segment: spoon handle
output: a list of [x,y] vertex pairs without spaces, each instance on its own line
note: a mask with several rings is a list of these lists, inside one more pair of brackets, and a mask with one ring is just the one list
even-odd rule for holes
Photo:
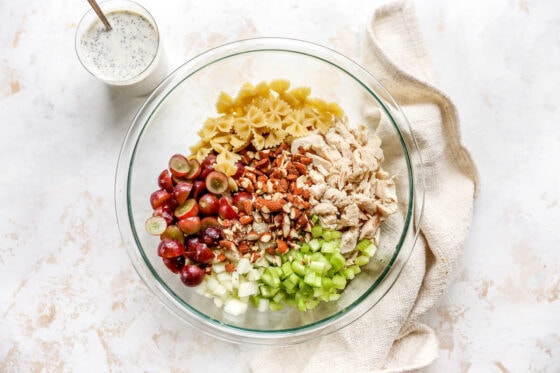
[[88,0],[89,3],[107,29],[109,32],[112,28],[106,17],[95,0]]

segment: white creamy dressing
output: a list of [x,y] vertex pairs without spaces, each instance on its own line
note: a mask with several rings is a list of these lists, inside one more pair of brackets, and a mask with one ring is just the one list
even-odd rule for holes
[[140,96],[150,93],[166,77],[168,69],[167,60],[160,42],[157,26],[151,18],[130,10],[119,9],[105,12],[113,30],[107,31],[101,21],[97,18],[85,28],[86,31],[81,34],[76,45],[78,55],[83,64],[94,76],[127,95]]
[[114,11],[106,15],[113,30],[107,31],[102,23],[98,20],[92,24],[82,37],[80,44],[83,49],[82,54],[84,62],[92,71],[96,75],[103,80],[115,82],[127,81],[140,75],[152,62],[156,56],[159,40],[157,31],[153,24],[139,14],[128,11]]

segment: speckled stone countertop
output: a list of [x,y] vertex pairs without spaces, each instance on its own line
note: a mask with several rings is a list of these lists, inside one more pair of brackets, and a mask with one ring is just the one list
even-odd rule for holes
[[[81,68],[74,50],[74,34],[77,22],[88,7],[86,1],[0,1],[0,165],[0,372],[148,371],[199,372],[247,371],[247,360],[260,349],[217,341],[183,324],[154,299],[133,270],[120,239],[115,219],[113,190],[116,161],[125,132],[142,99],[113,94]],[[458,106],[464,143],[471,152],[481,175],[481,190],[475,205],[474,222],[460,262],[442,299],[423,319],[436,330],[440,343],[440,357],[425,372],[560,372],[560,202],[560,110],[557,105],[560,82],[560,3],[555,1],[481,0],[457,2],[438,0],[415,1],[420,26],[438,79],[436,83]],[[244,0],[233,2],[213,0],[202,2],[139,0],[157,19],[172,68],[211,47],[237,39],[258,36],[284,36],[310,40],[329,46],[359,61],[365,27],[374,9],[383,2],[356,0],[349,3],[331,0],[267,2]]]

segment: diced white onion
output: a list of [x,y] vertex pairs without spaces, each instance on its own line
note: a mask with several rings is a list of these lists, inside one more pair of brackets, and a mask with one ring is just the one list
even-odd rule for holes
[[224,312],[225,312],[232,315],[240,315],[246,312],[248,305],[248,304],[241,301],[241,300],[234,298],[230,298],[232,299],[227,300],[224,307]]
[[238,292],[238,296],[241,297],[247,297],[251,295],[256,295],[258,291],[257,283],[248,281],[249,282],[244,282],[239,285]]
[[240,274],[245,274],[249,272],[252,268],[252,265],[249,259],[245,258],[241,258],[237,264],[236,271]]

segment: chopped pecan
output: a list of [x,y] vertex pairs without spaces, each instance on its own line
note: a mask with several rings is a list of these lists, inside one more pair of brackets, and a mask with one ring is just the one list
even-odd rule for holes
[[288,250],[288,246],[286,242],[282,240],[278,240],[277,243],[278,243],[277,250],[279,254],[283,254],[287,252]]
[[265,243],[270,242],[272,238],[272,237],[271,233],[267,232],[264,233],[259,236],[259,241]]
[[285,203],[285,200],[274,201],[272,200],[267,200],[261,197],[257,197],[253,205],[254,208],[261,211],[265,213],[271,213],[280,211]]
[[244,215],[246,216],[242,216],[239,218],[239,222],[243,225],[246,225],[253,222],[254,219],[252,215]]
[[234,242],[227,240],[220,240],[219,243],[220,245],[228,250],[235,251],[237,251],[237,247]]
[[295,169],[296,169],[300,176],[301,175],[306,175],[307,173],[307,168],[303,163],[297,162],[293,162],[293,165]]
[[258,240],[260,236],[256,231],[252,230],[246,234],[245,239],[249,241],[254,241]]
[[267,156],[267,158],[263,158],[255,164],[255,168],[259,169],[263,169],[269,166],[270,162],[270,160]]

